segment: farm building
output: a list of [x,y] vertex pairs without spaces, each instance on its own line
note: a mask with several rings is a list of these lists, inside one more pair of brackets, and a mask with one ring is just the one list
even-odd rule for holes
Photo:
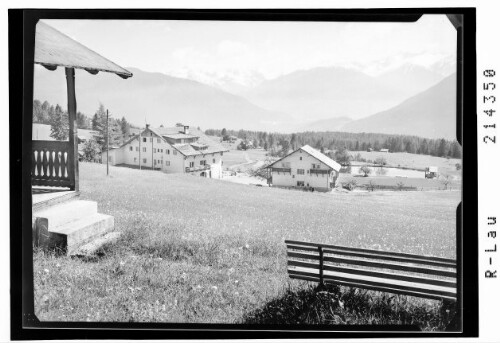
[[[169,173],[188,173],[198,175],[203,177],[222,178],[222,155],[228,150],[216,142],[212,140],[199,130],[191,129],[187,126],[179,124],[171,128],[162,127],[153,129],[148,126],[139,134],[133,137],[119,147],[109,150],[109,164],[114,165],[121,165],[159,170]],[[106,162],[107,152],[103,152],[101,161]]]
[[389,153],[389,149],[380,149],[380,152],[387,153]]
[[425,173],[425,178],[435,178],[439,176],[438,169],[438,167],[436,166],[430,166],[426,168]]
[[305,145],[268,166],[268,169],[271,177],[270,182],[272,186],[283,187],[308,188],[320,191],[329,191],[336,186],[337,181],[341,165],[312,147]]
[[[32,140],[55,141],[55,139],[50,136],[51,132],[51,126],[46,124],[33,123],[32,130]],[[79,143],[84,143],[93,137],[95,137],[99,134],[97,131],[78,128],[78,132],[77,135]]]

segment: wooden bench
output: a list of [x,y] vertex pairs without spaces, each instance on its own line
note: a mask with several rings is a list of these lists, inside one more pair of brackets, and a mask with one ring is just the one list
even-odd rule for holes
[[382,251],[296,241],[286,240],[288,260],[288,271],[290,278],[318,282],[322,284],[334,284],[405,295],[434,299],[456,300],[456,287],[457,283],[456,264],[455,260],[443,258]]

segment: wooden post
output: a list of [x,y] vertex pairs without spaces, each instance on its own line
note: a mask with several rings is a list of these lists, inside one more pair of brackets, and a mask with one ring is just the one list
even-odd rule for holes
[[66,79],[67,83],[68,114],[69,120],[69,145],[70,147],[68,155],[68,172],[70,180],[70,190],[79,191],[79,178],[78,155],[78,142],[76,118],[76,111],[75,80],[75,72],[74,68],[65,68]]
[[323,281],[323,249],[320,245],[318,248],[319,252],[319,260],[320,266],[319,264],[320,282],[320,286],[323,286],[324,282]]
[[139,167],[140,171],[142,169],[141,164],[141,143],[142,137],[142,133],[140,130],[139,137]]
[[106,153],[107,159],[106,163],[107,169],[107,176],[109,176],[109,152],[110,154],[109,147],[109,111],[107,108],[106,113],[106,120],[107,118],[106,125],[106,133],[107,151],[107,155]]

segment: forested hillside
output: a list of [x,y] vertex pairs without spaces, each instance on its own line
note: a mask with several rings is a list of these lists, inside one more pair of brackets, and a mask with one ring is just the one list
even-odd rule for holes
[[331,150],[346,149],[351,151],[368,150],[368,149],[379,150],[385,148],[392,152],[404,152],[429,155],[443,157],[461,158],[462,149],[459,142],[442,139],[428,139],[415,136],[381,134],[373,133],[324,132],[304,132],[288,134],[241,130],[237,131],[224,129],[220,130],[216,129],[210,129],[205,131],[207,135],[218,136],[222,137],[227,136],[235,136],[241,139],[251,140],[254,146],[262,147],[267,150],[283,150],[294,149],[307,144],[319,150]]

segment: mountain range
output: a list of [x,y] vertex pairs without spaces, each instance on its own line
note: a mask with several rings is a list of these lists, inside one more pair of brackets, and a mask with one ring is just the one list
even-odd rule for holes
[[413,135],[430,138],[439,138],[456,139],[456,74],[452,74],[434,86],[404,101],[400,104],[392,108],[358,120],[349,122],[339,128],[343,131],[352,132],[372,132],[394,134],[404,134]]
[[[76,86],[78,110],[91,116],[102,102],[114,117],[125,117],[131,123],[142,126],[146,121],[154,126],[164,125],[168,126],[180,122],[203,128],[225,128],[280,132],[321,131],[341,131],[416,134],[415,127],[423,127],[418,134],[424,137],[452,137],[449,127],[454,123],[454,106],[447,107],[456,94],[453,82],[444,82],[442,75],[433,70],[414,65],[404,65],[377,76],[370,76],[358,70],[338,67],[323,67],[298,71],[266,81],[259,73],[234,73],[228,76],[208,74],[202,76],[183,72],[184,77],[176,77],[160,73],[147,72],[134,68],[128,68],[135,76],[126,80],[109,73],[90,74],[78,69],[76,73]],[[67,104],[64,70],[49,71],[37,66],[35,70],[34,98],[52,103]],[[196,78],[205,82],[185,78]]]

